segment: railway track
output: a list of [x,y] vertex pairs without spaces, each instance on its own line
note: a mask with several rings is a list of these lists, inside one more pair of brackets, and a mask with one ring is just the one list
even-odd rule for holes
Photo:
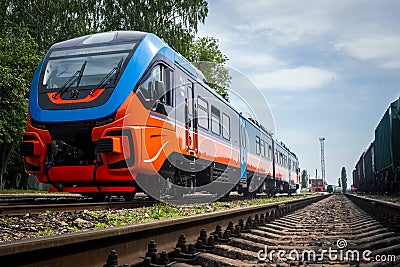
[[[24,241],[0,245],[0,262],[8,262],[10,266],[103,266],[107,267],[126,266],[171,266],[178,267],[201,266],[378,266],[400,266],[400,242],[399,233],[384,227],[370,215],[344,196],[334,195],[329,197],[323,196],[232,210],[181,218],[99,230]],[[357,250],[361,258],[354,258]],[[376,219],[388,218],[376,215]],[[383,260],[378,262],[376,256]]]
[[[182,236],[176,245],[175,251],[169,254],[157,252],[157,243],[150,241],[144,262],[140,266],[148,267],[153,266],[178,266],[182,267],[197,266],[316,266],[400,266],[400,240],[399,233],[390,231],[399,229],[395,227],[389,230],[343,195],[334,195],[276,220],[272,222],[265,222],[259,218],[247,219],[248,227],[242,231],[237,231],[237,226],[228,226],[232,233],[231,237],[223,231],[216,230],[208,234],[204,231],[200,233],[195,244],[188,246]],[[365,209],[372,212],[376,219],[382,220],[386,224],[388,216],[384,210],[389,209],[391,214],[390,218],[398,218],[399,209],[392,204],[368,202],[368,200],[351,197],[351,199],[361,205]],[[109,259],[116,258],[113,251]],[[372,205],[376,209],[367,209]],[[396,213],[392,212],[397,208]]]
[[0,195],[0,215],[12,216],[30,214],[36,214],[46,212],[78,211],[89,210],[118,209],[123,209],[121,208],[129,209],[141,207],[147,207],[153,205],[159,201],[149,198],[145,193],[140,193],[131,201],[125,201],[123,197],[108,197],[103,200],[105,201],[96,201],[95,199],[77,194],[62,194],[42,193],[40,194],[16,194]]
[[7,262],[7,266],[103,266],[106,258],[110,251],[116,249],[119,255],[119,260],[133,264],[140,264],[147,250],[147,244],[152,240],[157,240],[159,249],[169,251],[174,248],[177,239],[183,232],[187,237],[187,242],[195,242],[198,234],[203,227],[208,231],[215,229],[215,224],[227,225],[231,220],[235,221],[264,212],[269,212],[271,217],[276,217],[295,209],[300,208],[325,196],[317,196],[297,199],[284,202],[267,204],[204,214],[174,219],[149,222],[120,227],[116,227],[64,234],[55,236],[0,243],[0,262]]
[[7,204],[17,204],[50,203],[64,203],[81,202],[91,200],[91,198],[87,197],[77,194],[61,194],[41,193],[23,194],[0,194],[0,205]]

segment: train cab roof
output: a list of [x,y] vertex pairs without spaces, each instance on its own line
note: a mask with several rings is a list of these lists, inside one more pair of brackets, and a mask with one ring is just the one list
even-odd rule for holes
[[142,40],[148,33],[136,31],[113,31],[109,32],[97,33],[76,38],[64,41],[55,44],[50,48],[53,49],[76,48],[85,46],[106,45],[108,44],[111,45],[119,43],[124,43]]

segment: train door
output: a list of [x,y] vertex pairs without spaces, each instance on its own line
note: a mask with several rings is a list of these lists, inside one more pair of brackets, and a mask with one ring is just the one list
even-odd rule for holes
[[239,137],[240,135],[240,162],[241,178],[243,179],[247,179],[247,143],[246,124],[246,120],[242,117],[240,115]]
[[290,157],[290,155],[288,155],[288,167],[287,165],[288,169],[288,172],[289,186],[292,182],[291,175],[292,167],[292,163]]
[[189,80],[186,87],[185,110],[185,129],[186,147],[188,151],[192,154],[197,153],[197,145],[198,139],[197,141],[198,136],[197,131],[197,108],[194,99],[194,83]]

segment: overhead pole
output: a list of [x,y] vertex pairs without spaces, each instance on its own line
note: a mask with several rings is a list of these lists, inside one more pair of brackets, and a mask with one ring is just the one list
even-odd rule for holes
[[325,138],[323,137],[319,138],[319,139],[321,146],[321,165],[322,181],[323,187],[325,190],[325,167],[324,150],[324,142]]

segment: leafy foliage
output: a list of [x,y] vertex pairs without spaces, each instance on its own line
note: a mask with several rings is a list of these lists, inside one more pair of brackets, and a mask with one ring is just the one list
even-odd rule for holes
[[0,35],[0,63],[1,61],[0,70],[0,169],[1,187],[3,187],[3,177],[11,150],[18,144],[26,124],[27,98],[31,76],[40,59],[37,45],[33,38],[28,34],[26,29],[7,23],[6,27],[2,28]]
[[54,236],[55,234],[52,230],[46,229],[44,230],[39,230],[37,233],[38,236]]
[[202,71],[206,79],[208,84],[219,94],[227,100],[228,100],[228,94],[227,90],[230,84],[231,80],[228,69],[225,66],[225,64],[228,60],[227,56],[222,53],[219,48],[218,39],[211,37],[203,37],[195,40],[191,45],[188,58],[196,67]]
[[198,23],[203,23],[208,13],[208,3],[204,0],[178,0],[174,1],[162,0],[149,1],[145,0],[88,0],[84,1],[78,0],[57,1],[53,0],[42,1],[38,0],[5,0],[0,6],[0,14],[4,14],[4,17],[16,23],[20,23],[29,27],[30,33],[37,41],[41,51],[45,51],[54,43],[68,39],[96,32],[119,30],[135,30],[151,32],[163,38],[183,55],[187,56],[192,38],[197,31]]

